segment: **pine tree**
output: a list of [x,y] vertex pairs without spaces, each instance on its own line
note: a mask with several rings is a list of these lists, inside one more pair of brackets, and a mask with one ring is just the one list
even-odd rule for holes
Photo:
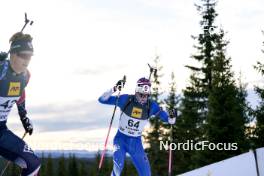
[[128,161],[129,160],[125,159],[124,165],[122,173],[124,175],[129,175],[128,172],[129,172],[128,167]]
[[[104,169],[105,173],[108,173],[109,174],[110,173],[112,172],[113,165],[113,161],[112,157],[106,156],[105,161]],[[106,175],[108,175],[106,174],[104,174]]]
[[98,151],[95,156],[93,169],[92,172],[93,175],[101,176],[108,175],[111,173],[112,169],[112,158],[108,157],[105,155],[104,161],[101,169],[100,170],[99,174],[98,172],[98,168],[101,157],[101,151]]
[[59,161],[58,172],[58,176],[66,176],[67,172],[65,164],[65,159],[64,154],[60,157]]
[[73,154],[71,157],[70,155],[68,169],[69,175],[79,176],[79,174],[78,163],[77,163],[75,155]]
[[220,29],[220,32],[216,32],[215,19],[218,15],[215,10],[216,0],[201,0],[202,4],[196,6],[202,17],[200,24],[203,32],[197,36],[199,37],[193,37],[198,43],[195,47],[198,53],[192,56],[197,62],[196,66],[187,66],[192,72],[190,79],[190,85],[183,92],[184,96],[182,100],[181,107],[182,114],[177,123],[179,137],[177,136],[179,141],[190,140],[196,143],[202,141],[208,140],[215,143],[222,142],[237,142],[238,144],[239,150],[232,152],[219,152],[206,150],[204,151],[189,151],[191,152],[180,151],[181,156],[180,158],[182,162],[179,167],[179,172],[188,169],[189,170],[209,164],[240,153],[248,148],[245,136],[245,125],[247,122],[245,95],[242,90],[236,87],[233,74],[231,70],[231,58],[226,58],[225,53],[226,47],[228,43],[224,39],[224,31]]
[[176,86],[175,75],[173,71],[171,74],[171,79],[169,95],[165,100],[165,101],[167,108],[167,109],[171,110],[176,109],[178,108],[178,104],[180,100],[179,101],[179,97],[176,92]]
[[[180,108],[181,114],[178,118],[176,126],[175,139],[178,143],[184,143],[188,142],[197,143],[201,141],[205,140],[204,131],[205,133],[204,124],[208,115],[208,98],[209,92],[212,87],[212,72],[213,56],[215,51],[215,47],[216,35],[214,31],[215,27],[214,24],[215,18],[217,14],[214,8],[215,6],[215,1],[211,0],[201,0],[202,5],[196,5],[199,13],[202,17],[200,24],[202,31],[197,37],[192,36],[193,39],[198,42],[194,47],[197,49],[197,53],[191,56],[198,63],[194,66],[190,65],[185,66],[191,70],[190,81],[189,85],[183,90],[183,97],[181,101]],[[175,171],[177,173],[181,173],[204,165],[203,161],[200,161],[200,151],[196,151],[192,150],[188,151],[180,150],[177,153],[177,161]]]
[[[99,164],[101,156],[101,152],[99,149],[94,158],[93,165],[91,173],[91,175],[95,175],[93,176],[97,175],[98,169]],[[101,167],[100,173],[102,173],[103,172]]]
[[242,74],[240,71],[239,75],[237,88],[238,90],[238,96],[237,96],[241,110],[241,114],[244,114],[242,115],[245,119],[245,146],[243,147],[243,151],[246,151],[252,148],[254,144],[253,145],[252,138],[254,129],[252,126],[253,118],[251,112],[252,114],[252,109],[247,99],[248,94],[247,89],[248,84],[244,83],[242,79]]
[[201,87],[205,88],[206,91],[210,90],[212,82],[212,71],[213,57],[215,49],[215,45],[214,45],[216,41],[217,35],[214,31],[216,27],[214,24],[215,19],[218,15],[215,10],[215,6],[216,4],[215,0],[202,0],[200,1],[205,3],[201,5],[196,5],[198,11],[202,17],[202,19],[200,23],[202,30],[201,34],[200,34],[196,37],[192,36],[193,38],[194,39],[198,41],[198,45],[193,46],[197,49],[198,53],[193,55],[192,57],[197,61],[200,63],[200,67],[188,66],[187,67],[191,69],[193,71],[201,73],[195,78],[198,80]]
[[216,42],[216,53],[213,60],[212,75],[212,85],[209,93],[208,104],[208,115],[206,127],[206,136],[209,142],[218,143],[237,143],[239,149],[234,151],[232,150],[227,151],[223,150],[217,150],[211,151],[207,150],[203,158],[203,161],[209,164],[210,163],[219,161],[239,154],[248,149],[247,142],[245,134],[245,125],[248,121],[245,106],[245,96],[244,91],[237,87],[234,79],[234,75],[231,69],[231,58],[227,58],[225,55],[227,43],[224,39],[224,31],[220,29],[220,33],[217,35]]
[[131,162],[132,161],[127,158],[126,159],[124,168],[124,172],[123,170],[122,175],[126,176],[129,175],[129,176],[131,175],[135,176],[133,175],[137,175],[137,172],[134,166]]
[[86,164],[84,161],[81,161],[80,166],[80,173],[79,171],[80,175],[81,176],[88,176],[88,174]]
[[40,175],[42,176],[46,176],[46,164],[44,152],[42,152],[41,158],[41,162]]
[[[194,70],[190,77],[190,84],[183,91],[183,96],[181,99],[179,110],[181,113],[177,119],[175,130],[173,137],[173,141],[176,143],[184,143],[188,142],[198,143],[204,139],[203,132],[204,134],[203,123],[205,120],[207,113],[205,103],[205,93],[203,88],[200,83],[200,79],[197,79],[199,73]],[[197,168],[197,156],[196,151],[192,150],[187,151],[180,149],[175,152],[174,158],[177,158],[174,163],[175,174],[179,174]]]
[[54,171],[53,160],[51,156],[51,154],[48,155],[46,170],[46,175],[49,176],[54,176]]
[[[264,87],[262,86],[255,86],[255,91],[258,96],[259,96],[260,100],[259,104],[254,111],[254,116],[256,120],[256,128],[254,134],[255,132],[255,148],[263,147],[264,143]],[[261,62],[258,61],[256,65],[254,67],[262,76],[263,78],[264,76],[264,63],[263,61]],[[264,50],[261,51],[264,53]],[[263,41],[263,45],[264,47],[264,43]],[[264,35],[264,30],[263,33]]]

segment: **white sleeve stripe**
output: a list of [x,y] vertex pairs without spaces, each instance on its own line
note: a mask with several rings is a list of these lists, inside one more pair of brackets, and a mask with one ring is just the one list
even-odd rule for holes
[[105,101],[109,99],[112,94],[114,93],[113,89],[111,89],[109,90],[102,94],[104,95],[101,96],[101,100]]

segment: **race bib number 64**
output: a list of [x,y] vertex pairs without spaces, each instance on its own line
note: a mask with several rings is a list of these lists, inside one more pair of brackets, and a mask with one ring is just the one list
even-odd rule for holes
[[136,137],[137,136],[141,136],[142,133],[146,124],[148,123],[148,120],[144,120],[130,117],[125,114],[124,113],[120,119],[119,126],[119,130],[123,133],[127,135]]

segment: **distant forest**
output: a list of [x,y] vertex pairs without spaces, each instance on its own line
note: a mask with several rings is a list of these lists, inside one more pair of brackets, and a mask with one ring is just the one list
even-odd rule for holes
[[[76,158],[74,154],[67,158],[63,155],[59,158],[51,158],[50,154],[48,157],[44,158],[44,153],[41,158],[42,164],[42,166],[40,172],[40,176],[103,176],[110,175],[112,168],[112,159],[111,157],[107,157],[105,158],[103,166],[99,173],[97,169],[99,164],[100,157],[99,153],[94,159],[90,159],[84,158],[86,159]],[[123,172],[123,176],[128,175],[132,176],[133,175],[137,175],[136,171],[132,165],[132,164],[129,159],[127,159]],[[18,176],[20,173],[21,169],[17,166],[14,164],[10,164],[8,168],[5,173],[5,176]],[[0,158],[0,168],[4,168],[4,165],[7,163],[4,159]]]

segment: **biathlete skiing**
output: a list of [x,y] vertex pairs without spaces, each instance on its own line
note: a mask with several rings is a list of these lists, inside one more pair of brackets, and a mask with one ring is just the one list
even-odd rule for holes
[[[10,42],[11,44],[9,52],[10,54],[10,59],[2,59],[0,62],[0,155],[11,162],[16,164],[22,168],[21,176],[37,176],[41,165],[39,159],[32,150],[24,141],[9,130],[6,125],[9,114],[14,104],[16,104],[18,109],[18,113],[23,126],[25,130],[25,134],[31,135],[33,132],[33,126],[30,120],[27,115],[27,112],[25,106],[25,87],[27,86],[30,76],[30,74],[27,68],[33,55],[32,37],[28,34],[25,34],[21,32],[18,32],[11,37]],[[1,175],[3,175],[5,170],[1,170]]]
[[[164,123],[174,124],[176,120],[176,114],[173,109],[172,112],[167,113],[154,101],[150,99],[151,91],[151,83],[149,79],[143,77],[138,80],[136,84],[135,93],[131,95],[125,94],[120,95],[120,92],[126,82],[123,80],[119,80],[114,87],[106,92],[99,98],[99,102],[103,104],[114,105],[120,108],[121,112],[119,122],[118,130],[114,138],[113,168],[111,176],[120,176],[123,168],[126,155],[127,152],[130,156],[139,176],[151,176],[151,171],[149,162],[147,156],[144,151],[141,138],[144,127],[152,116],[160,118]],[[116,92],[116,91],[120,91],[117,96],[111,95]]]

